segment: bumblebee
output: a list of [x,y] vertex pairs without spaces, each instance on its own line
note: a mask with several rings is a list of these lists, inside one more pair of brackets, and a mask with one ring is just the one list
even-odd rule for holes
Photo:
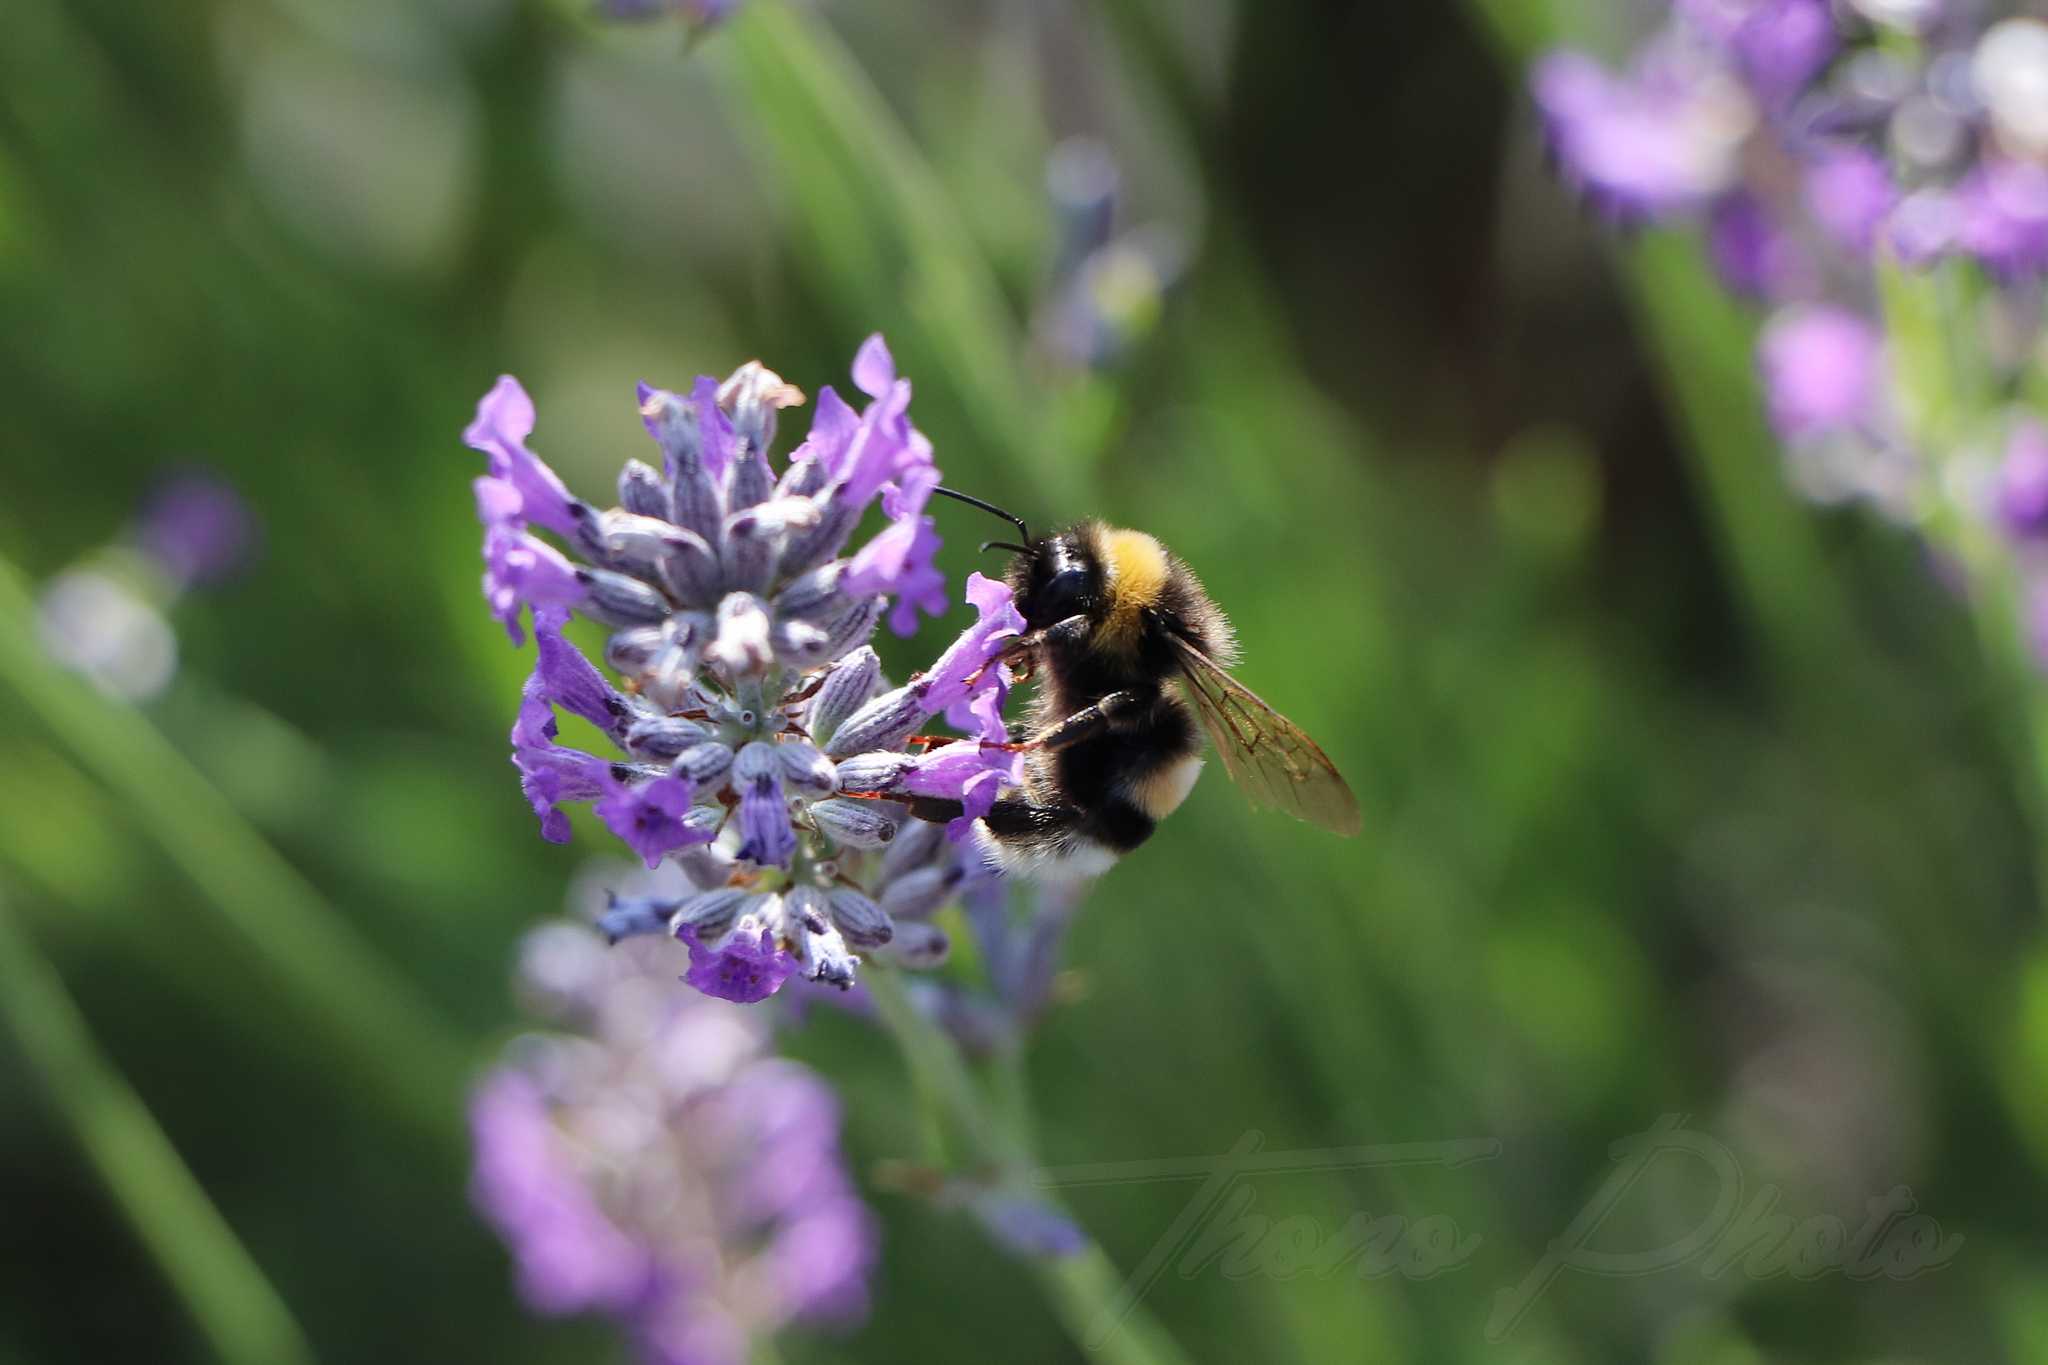
[[[1200,774],[1205,730],[1230,775],[1255,805],[1273,807],[1344,836],[1359,834],[1362,819],[1356,798],[1319,745],[1227,673],[1238,657],[1232,627],[1188,566],[1151,535],[1091,521],[1034,538],[1022,520],[978,499],[943,488],[936,490],[1006,519],[1018,527],[1022,543],[990,542],[982,547],[1014,552],[1006,577],[1028,630],[1002,657],[1018,674],[1037,678],[1021,790],[1001,796],[985,819],[1003,870],[1042,877],[1077,878],[1097,875],[1150,837],[1159,822],[1181,805]],[[913,816],[944,820],[960,814],[957,802],[913,802]]]

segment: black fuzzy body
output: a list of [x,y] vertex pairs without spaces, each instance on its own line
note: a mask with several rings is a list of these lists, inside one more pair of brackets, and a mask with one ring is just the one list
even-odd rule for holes
[[[1028,757],[1022,795],[1003,797],[987,818],[990,832],[1019,862],[1041,864],[1076,858],[1100,865],[1141,845],[1184,794],[1204,741],[1198,721],[1173,684],[1182,664],[1177,638],[1216,658],[1233,655],[1228,625],[1187,567],[1149,538],[1090,522],[1035,540],[1012,565],[1008,578],[1029,631],[1040,638],[1032,665],[1038,688],[1031,710],[1032,738],[1049,742]],[[1062,728],[1107,700],[1116,706],[1112,717],[1069,742],[1061,742]]]

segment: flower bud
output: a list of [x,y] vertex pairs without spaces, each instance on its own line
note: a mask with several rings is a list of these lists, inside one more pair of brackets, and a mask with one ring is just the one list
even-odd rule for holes
[[928,923],[909,921],[897,925],[893,938],[882,951],[890,960],[906,968],[927,969],[943,965],[950,953],[950,941],[945,932]]
[[827,659],[835,659],[868,642],[882,619],[887,606],[886,598],[875,596],[854,607],[829,627],[830,637],[826,649]]
[[651,898],[634,898],[622,899],[608,893],[608,908],[598,918],[597,927],[608,943],[615,944],[628,937],[669,931],[671,918],[682,903],[673,899]]
[[789,463],[775,491],[776,498],[796,497],[813,498],[825,485],[829,477],[822,461],[805,444],[792,453]]
[[850,604],[840,587],[846,568],[846,560],[835,560],[807,572],[790,583],[773,599],[777,618],[812,621],[842,616]]
[[880,674],[880,659],[871,647],[862,646],[833,666],[810,701],[806,724],[813,742],[821,745],[826,744],[843,721],[870,698]]
[[769,637],[772,649],[777,659],[801,671],[816,667],[830,660],[831,637],[827,631],[807,622],[777,620],[771,628]]
[[917,766],[918,760],[912,755],[895,751],[877,750],[854,755],[839,762],[836,771],[838,790],[850,792],[888,792],[898,785],[907,773]]
[[599,540],[605,562],[637,574],[645,574],[655,570],[667,553],[669,541],[680,533],[667,520],[635,514],[618,508],[601,513]]
[[819,504],[818,522],[807,529],[791,531],[778,566],[778,572],[785,576],[796,575],[836,557],[857,523],[864,508],[847,500],[833,497],[826,491],[815,495],[813,500]]
[[634,720],[624,735],[624,746],[637,757],[650,760],[673,760],[685,750],[709,739],[709,734],[701,725],[686,719],[662,716],[650,716]]
[[610,637],[605,647],[605,659],[612,668],[623,675],[636,676],[648,670],[655,658],[668,643],[669,633],[660,626],[634,626],[617,632]]
[[854,848],[867,849],[880,847],[891,841],[905,816],[898,804],[842,798],[831,798],[813,803],[808,808],[808,814],[819,831],[841,844]]
[[710,946],[732,929],[747,901],[753,898],[753,894],[741,888],[722,887],[698,894],[682,901],[673,911],[672,932],[679,938],[687,932],[703,945]]
[[640,517],[658,518],[666,521],[672,509],[671,497],[658,472],[650,466],[636,459],[629,459],[622,468],[618,481],[618,491],[621,508]]
[[825,894],[830,919],[848,944],[856,948],[874,948],[890,941],[894,931],[889,915],[872,899],[850,888],[833,886]]
[[837,728],[823,750],[834,757],[842,757],[867,751],[896,749],[927,717],[922,705],[922,690],[917,684],[910,684],[872,699],[860,707]]
[[739,817],[741,836],[739,857],[762,865],[787,866],[796,848],[795,834],[780,786],[780,763],[773,744],[754,740],[741,748],[733,761],[732,780],[740,795]]
[[671,521],[713,542],[719,537],[724,510],[722,497],[710,472],[704,467],[696,404],[677,394],[641,386],[641,412],[644,424],[663,450],[672,489]]
[[799,741],[787,741],[772,746],[780,763],[782,780],[800,792],[820,796],[830,795],[838,787],[833,763],[810,744]]
[[[893,918],[923,919],[934,913],[952,897],[964,879],[964,870],[955,865],[919,868],[889,882],[881,892],[881,907]],[[929,825],[932,830],[943,831],[943,826]]]
[[677,597],[687,605],[708,608],[718,601],[725,591],[724,576],[716,555],[706,541],[694,532],[672,528],[657,567],[662,580]]
[[909,820],[882,856],[879,867],[879,875],[883,884],[905,876],[935,860],[948,846],[943,825],[920,820]]
[[676,775],[689,779],[698,789],[705,789],[715,785],[734,766],[735,758],[732,748],[715,741],[706,741],[686,747],[677,754],[669,770]]
[[593,618],[614,626],[656,625],[665,620],[671,612],[670,604],[660,593],[635,579],[607,570],[578,567],[576,577],[588,594],[582,609]]
[[717,402],[729,414],[736,434],[753,451],[764,452],[772,446],[776,427],[776,415],[779,410],[802,405],[805,401],[805,393],[756,360],[751,360],[735,370],[717,390]]

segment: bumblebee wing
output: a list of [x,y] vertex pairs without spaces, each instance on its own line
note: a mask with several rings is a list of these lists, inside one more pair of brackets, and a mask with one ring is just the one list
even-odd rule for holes
[[1203,652],[1176,637],[1182,678],[1189,698],[1214,743],[1229,775],[1255,806],[1272,807],[1346,837],[1360,834],[1363,819],[1355,796],[1324,752],[1307,734],[1234,679]]

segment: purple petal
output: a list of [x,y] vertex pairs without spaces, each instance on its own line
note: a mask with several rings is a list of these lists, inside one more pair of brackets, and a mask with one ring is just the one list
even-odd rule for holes
[[568,843],[571,831],[567,816],[557,808],[560,802],[593,799],[605,790],[612,764],[601,757],[556,744],[557,725],[543,680],[536,671],[523,687],[520,707],[510,736],[513,747],[512,762],[521,774],[521,786],[541,824],[542,837],[552,843]]
[[718,380],[700,375],[692,386],[691,401],[696,416],[699,457],[703,469],[715,484],[722,485],[735,459],[737,440],[731,420],[717,402]]
[[650,870],[658,868],[666,854],[680,848],[708,841],[709,836],[689,828],[684,819],[690,812],[694,794],[693,785],[685,778],[670,774],[633,786],[609,779],[606,795],[593,808],[609,829],[643,859]]
[[490,474],[511,483],[521,498],[520,514],[525,520],[567,536],[574,533],[579,523],[574,510],[577,505],[558,476],[524,444],[534,427],[534,409],[529,397],[513,377],[506,375],[479,402],[476,418],[463,434],[466,443],[490,456]]
[[882,335],[878,332],[869,336],[860,347],[853,362],[851,372],[856,385],[871,398],[879,399],[895,385],[897,377],[894,362]]
[[[482,581],[484,594],[493,616],[504,624],[514,645],[524,642],[520,621],[522,607],[569,607],[583,602],[587,592],[574,567],[558,550],[526,533],[503,523],[486,527],[483,548],[485,570]],[[479,506],[498,495],[483,486],[492,480],[478,480]]]
[[929,713],[943,712],[970,695],[970,680],[986,674],[987,665],[1026,629],[1024,620],[1016,608],[1008,585],[975,572],[967,579],[965,599],[977,609],[977,621],[946,649],[923,677],[924,701]]
[[755,1003],[776,993],[797,965],[793,957],[778,948],[772,934],[764,928],[755,936],[745,931],[735,934],[718,950],[705,948],[688,932],[682,937],[689,948],[691,967],[682,979],[702,993],[740,1004]]
[[570,613],[561,607],[541,607],[534,611],[534,628],[537,646],[537,673],[550,700],[614,737],[619,733],[628,709],[623,699],[602,674],[563,634]]
[[509,457],[503,453],[504,447],[522,444],[531,434],[535,425],[535,410],[529,397],[514,376],[503,375],[479,402],[474,420],[464,431],[463,438],[466,444],[490,455],[492,472],[503,477],[509,467]]
[[791,456],[792,461],[806,456],[818,459],[828,478],[842,475],[845,454],[859,427],[859,417],[831,386],[824,386],[818,393],[811,426],[805,441]]

